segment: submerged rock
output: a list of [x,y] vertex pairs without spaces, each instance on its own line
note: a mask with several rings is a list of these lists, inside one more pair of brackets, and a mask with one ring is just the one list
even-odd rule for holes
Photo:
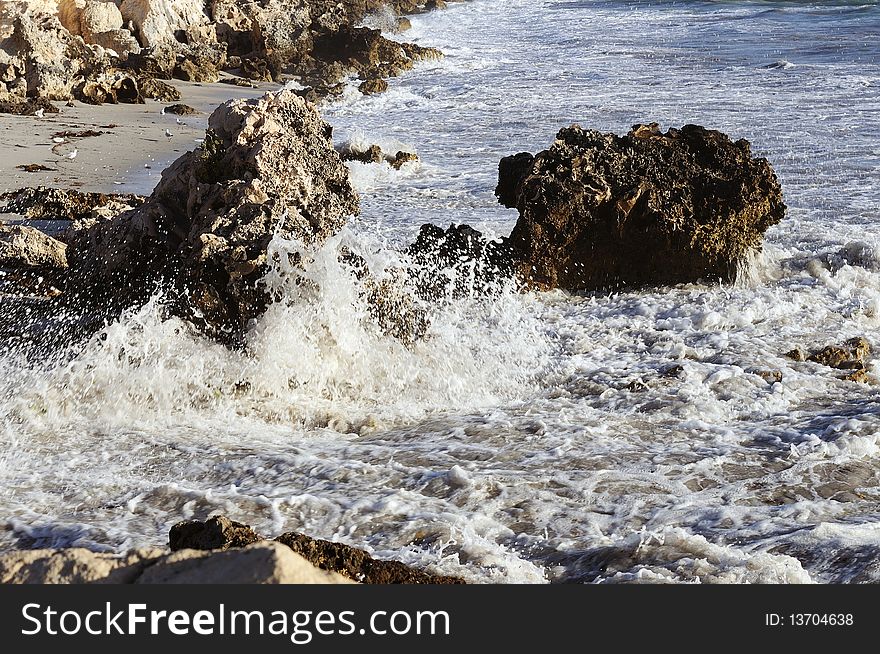
[[520,216],[509,240],[517,255],[519,276],[531,286],[581,291],[714,280],[732,281],[748,255],[761,247],[764,232],[783,218],[786,209],[778,179],[766,159],[753,157],[747,140],[733,141],[723,133],[691,125],[661,133],[656,124],[637,125],[624,137],[574,126],[560,130],[552,147],[538,154],[528,167],[528,157],[522,154],[501,164],[498,195],[502,202],[519,210]]
[[365,145],[359,145],[348,143],[338,150],[343,161],[354,161],[367,164],[387,162],[392,167],[399,171],[403,165],[407,163],[419,161],[419,157],[417,153],[399,150],[393,155],[383,152],[381,146],[375,144]]
[[310,105],[288,90],[253,99],[226,102],[212,114],[204,147],[182,156],[168,168],[150,198],[136,210],[95,224],[71,236],[70,260],[73,284],[73,299],[95,306],[110,305],[115,311],[144,302],[160,281],[168,284],[177,298],[174,311],[193,322],[209,335],[230,345],[237,342],[252,320],[260,316],[271,299],[260,281],[268,269],[267,246],[275,235],[298,240],[307,245],[318,245],[345,225],[348,216],[358,212],[358,196],[349,184],[348,172],[331,144],[331,129]]

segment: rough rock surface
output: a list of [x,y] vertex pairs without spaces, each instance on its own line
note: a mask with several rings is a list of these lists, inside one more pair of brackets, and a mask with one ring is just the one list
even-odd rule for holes
[[137,584],[345,584],[353,583],[344,576],[330,571],[319,569],[291,550],[278,543],[264,542],[252,544],[246,547],[224,551],[212,551],[182,550],[163,557],[147,568],[136,580]]
[[[417,60],[442,56],[437,50],[385,39],[379,31],[357,26],[368,13],[390,6],[400,12],[425,6],[418,3],[380,0],[266,0],[241,2],[237,0],[71,0],[52,1],[0,2],[0,110],[6,102],[32,97],[56,100],[78,99],[90,102],[141,102],[145,98],[166,99],[153,94],[148,79],[179,79],[195,82],[217,82],[220,70],[231,69],[248,79],[280,81],[284,75],[294,75],[309,86],[315,99],[324,99],[351,71],[361,75],[364,92],[380,92],[388,86],[383,79],[411,68]],[[121,78],[129,78],[122,84],[129,90],[122,94],[113,92]]]
[[738,267],[751,251],[760,249],[764,232],[783,218],[785,211],[780,184],[768,161],[752,156],[747,140],[733,141],[722,133],[693,125],[661,133],[656,124],[637,125],[624,137],[574,126],[561,130],[552,146],[536,156],[527,175],[516,185],[520,163],[514,162],[507,167],[514,172],[500,181],[502,201],[515,198],[520,215],[509,241],[517,253],[519,274],[528,284],[540,288],[561,288],[575,291],[608,289],[621,287],[735,279]]
[[176,524],[171,528],[169,535],[169,546],[172,551],[184,549],[211,550],[223,550],[235,547],[244,547],[264,539],[255,532],[248,526],[231,520],[224,516],[214,516],[203,522],[199,521],[183,521]]
[[[344,544],[315,539],[295,532],[288,532],[276,538],[274,542],[286,546],[318,568],[340,574],[354,581],[372,584],[459,584],[465,582],[455,577],[434,575],[417,570],[396,561],[386,561],[374,559],[362,550]],[[169,539],[172,551],[184,548],[225,550],[264,541],[248,526],[230,520],[223,516],[216,516],[204,521],[186,521],[176,524],[171,530]]]
[[525,152],[502,158],[499,164],[498,175],[498,183],[496,187],[495,194],[501,204],[509,208],[516,208],[521,184],[530,173],[534,162],[534,156],[530,153]]
[[32,227],[20,225],[10,225],[0,224],[0,267],[5,268],[45,270],[62,271],[67,268],[66,245],[55,239]]
[[311,106],[288,90],[249,100],[230,101],[218,108],[209,119],[209,130],[203,147],[182,156],[163,173],[161,181],[145,204],[131,212],[94,225],[72,236],[68,254],[77,298],[98,306],[110,302],[118,309],[140,303],[160,279],[170,283],[180,298],[176,311],[221,341],[234,344],[252,319],[262,314],[269,300],[260,282],[267,269],[267,245],[276,234],[313,246],[339,231],[349,216],[358,212],[358,197],[348,182],[348,171],[331,145],[331,129]]
[[122,556],[93,552],[79,548],[60,550],[26,550],[0,554],[0,583],[7,584],[321,584],[352,583],[344,576],[318,569],[283,545],[266,542],[228,551],[183,550],[171,553],[153,549],[134,550]]
[[463,584],[463,580],[455,577],[429,574],[412,568],[396,561],[386,561],[375,559],[362,550],[343,544],[313,538],[293,532],[288,532],[278,537],[275,541],[287,546],[320,569],[336,572],[360,583],[373,584]]
[[394,168],[398,170],[406,163],[419,161],[419,157],[416,153],[407,151],[398,151],[393,155],[383,152],[381,146],[374,144],[368,145],[356,145],[349,143],[339,148],[339,153],[343,161],[356,161],[362,163],[381,163],[385,161]]
[[207,17],[204,11],[205,5],[204,0],[122,0],[120,7],[122,17],[126,23],[130,22],[135,27],[135,34],[142,46],[146,47],[153,46],[168,40],[175,40],[176,33],[207,22]]
[[123,207],[133,207],[142,204],[146,198],[132,194],[109,194],[84,192],[41,186],[0,193],[0,213],[10,213],[19,214],[31,220],[82,220],[90,217],[96,212],[107,206]]

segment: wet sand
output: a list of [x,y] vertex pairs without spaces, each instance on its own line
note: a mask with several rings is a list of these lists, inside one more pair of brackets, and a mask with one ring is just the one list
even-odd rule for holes
[[[175,80],[170,82],[181,92],[181,100],[172,103],[149,100],[143,105],[120,104],[95,106],[78,103],[73,108],[57,102],[60,114],[47,114],[42,118],[31,116],[0,115],[0,193],[17,189],[42,185],[96,192],[148,194],[158,182],[162,171],[183,153],[198,146],[196,139],[203,138],[208,118],[213,110],[228,99],[255,97],[276,88],[277,84],[263,83],[253,88],[224,84],[195,84]],[[100,136],[67,139],[64,143],[53,143],[53,135],[59,132],[93,130],[103,132]],[[161,115],[164,106],[177,103],[189,105],[200,112],[190,116]],[[27,172],[15,166],[37,164],[47,167],[49,171]],[[73,159],[66,158],[75,148],[78,155]],[[173,136],[166,136],[167,129]]]

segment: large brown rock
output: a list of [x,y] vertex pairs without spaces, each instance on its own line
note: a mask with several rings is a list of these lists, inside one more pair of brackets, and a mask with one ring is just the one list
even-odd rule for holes
[[264,540],[248,526],[231,520],[224,516],[214,516],[203,522],[195,520],[183,521],[174,525],[169,532],[169,546],[172,551],[184,549],[211,550],[224,550],[236,547],[243,547]]
[[518,260],[516,266],[521,278],[536,288],[564,288],[573,291],[734,279],[740,266],[750,253],[760,249],[765,231],[784,217],[786,210],[779,181],[766,159],[754,157],[746,140],[733,141],[720,132],[693,125],[661,133],[656,124],[636,126],[624,137],[574,126],[561,130],[550,148],[538,154],[524,175],[520,165],[528,161],[508,162],[507,176],[499,181],[501,200],[518,208],[520,216],[509,240]]
[[268,269],[267,246],[276,234],[309,245],[319,244],[342,228],[348,216],[358,213],[358,197],[348,181],[348,172],[332,145],[331,129],[311,106],[288,90],[253,99],[226,102],[211,115],[206,141],[200,149],[187,153],[171,165],[146,203],[133,211],[93,225],[72,235],[69,256],[74,284],[71,299],[98,307],[109,304],[116,310],[145,301],[158,282],[164,281],[179,299],[174,310],[219,340],[235,344],[253,319],[262,314],[270,299],[260,281]]

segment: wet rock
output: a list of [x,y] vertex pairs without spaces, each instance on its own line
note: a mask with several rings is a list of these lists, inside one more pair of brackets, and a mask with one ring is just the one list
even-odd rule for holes
[[273,81],[273,74],[268,63],[265,59],[258,57],[249,57],[241,60],[240,67],[240,74],[245,78],[258,81]]
[[311,538],[294,532],[288,532],[275,539],[278,543],[285,545],[315,566],[323,570],[336,572],[354,581],[369,584],[463,584],[463,580],[455,577],[429,574],[412,568],[396,561],[386,561],[375,559],[362,550],[344,544]]
[[173,104],[164,108],[165,113],[181,116],[187,116],[199,113],[195,108],[185,104]]
[[802,362],[806,360],[806,354],[799,348],[795,348],[785,353],[786,357],[794,360],[795,361]]
[[406,163],[418,161],[419,157],[416,153],[405,151],[399,151],[392,156],[383,152],[380,146],[375,144],[366,145],[366,144],[347,143],[338,150],[343,161],[355,161],[366,164],[386,162],[394,168],[398,170]]
[[403,165],[407,163],[419,161],[419,157],[416,153],[404,151],[398,151],[393,158],[386,157],[386,161],[396,170],[400,170]]
[[126,206],[138,206],[144,202],[145,197],[132,194],[113,194],[91,193],[40,186],[0,194],[0,213],[15,213],[32,220],[82,220],[88,218],[95,210],[114,202],[119,202]]
[[502,158],[499,163],[498,178],[498,183],[495,190],[495,194],[501,204],[509,208],[516,208],[521,184],[530,173],[534,162],[534,155],[525,152]]
[[783,378],[783,373],[777,369],[771,369],[753,368],[745,371],[758,376],[765,380],[769,385],[777,382],[781,382]]
[[67,269],[66,248],[65,244],[32,227],[19,225],[10,225],[0,224],[0,268],[26,269],[33,270],[62,272]]
[[407,249],[415,265],[411,272],[420,296],[431,299],[468,295],[476,291],[483,292],[513,276],[514,264],[511,251],[505,239],[489,240],[480,232],[467,225],[452,225],[446,230],[434,225],[422,225],[416,241]]
[[514,173],[500,180],[505,201],[515,198],[520,215],[509,241],[519,257],[518,271],[521,278],[533,287],[582,291],[715,280],[732,281],[748,255],[761,247],[764,231],[784,218],[785,210],[780,183],[767,160],[753,157],[747,140],[733,141],[722,133],[693,125],[661,133],[656,124],[634,126],[630,133],[622,137],[574,126],[561,130],[552,146],[535,157],[530,170],[518,185]]
[[876,377],[869,374],[865,368],[859,368],[844,376],[841,379],[854,382],[875,385],[879,383]]
[[349,215],[358,213],[358,197],[348,182],[348,172],[332,146],[330,126],[323,122],[313,107],[288,90],[253,99],[226,102],[212,114],[204,146],[179,158],[163,173],[161,181],[145,204],[128,214],[96,224],[71,236],[69,258],[76,283],[70,299],[115,311],[144,302],[146,293],[163,279],[179,298],[173,310],[221,342],[236,345],[252,319],[260,317],[270,299],[261,281],[268,268],[267,246],[276,234],[309,245],[317,245],[340,229]]
[[840,345],[829,345],[819,350],[813,351],[805,360],[840,369],[851,369],[855,370],[865,368],[867,359],[871,353],[871,344],[863,337],[855,337]]
[[366,80],[361,83],[358,88],[361,93],[365,95],[369,95],[381,93],[387,91],[389,86],[387,81],[382,79],[369,79],[371,80]]
[[175,524],[171,529],[169,535],[169,546],[172,551],[184,549],[209,550],[224,550],[235,547],[244,547],[264,539],[255,532],[248,526],[231,520],[224,516],[214,516],[203,522],[199,521],[185,521]]

